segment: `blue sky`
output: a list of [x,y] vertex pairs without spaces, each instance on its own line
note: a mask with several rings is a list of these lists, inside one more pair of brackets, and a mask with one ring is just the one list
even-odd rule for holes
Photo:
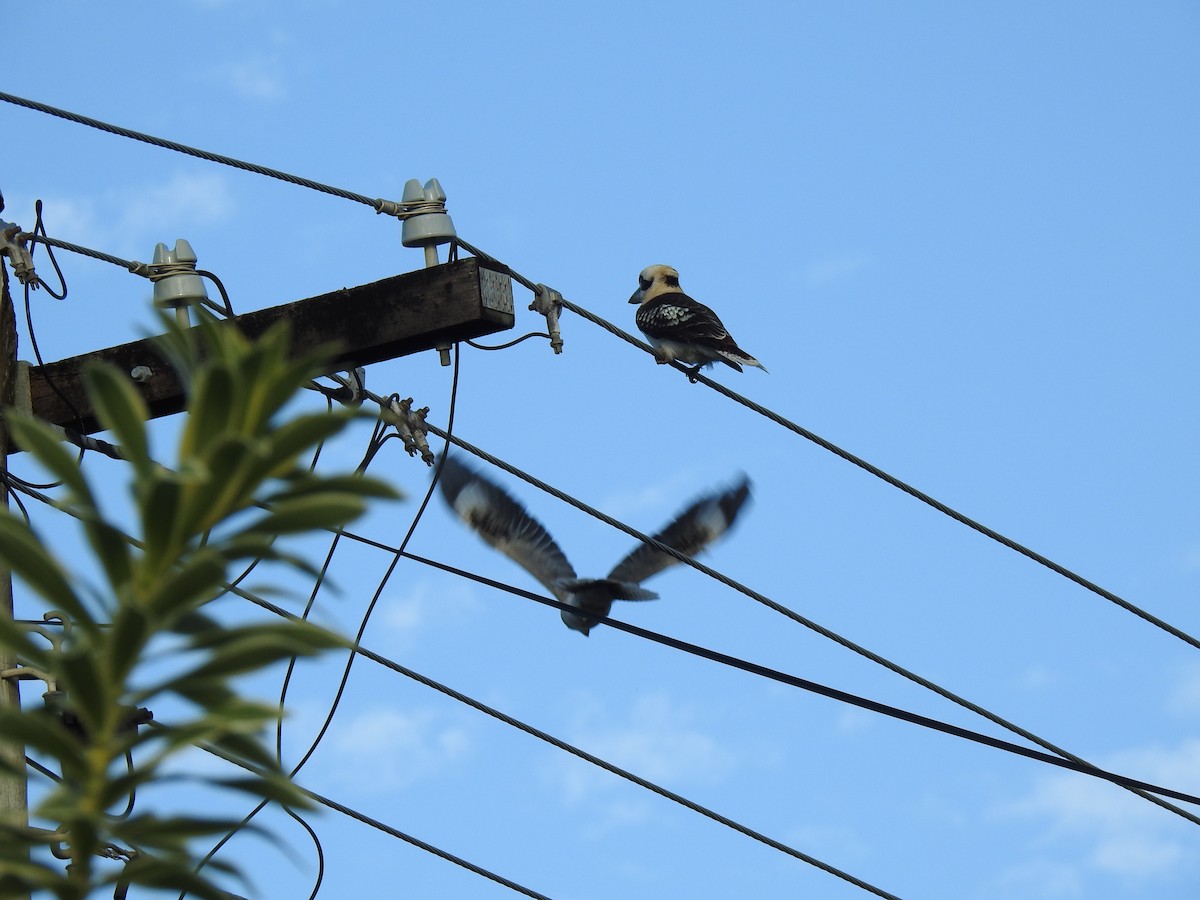
[[[1195,337],[1200,327],[1200,7],[1188,2],[1015,4],[742,3],[711,11],[694,4],[418,4],[200,1],[107,8],[82,3],[13,7],[6,16],[3,91],[370,195],[398,199],[406,179],[439,177],[459,236],[629,331],[638,270],[665,262],[771,372],[714,372],[716,379],[1192,634],[1200,633],[1200,531]],[[810,619],[1100,765],[1146,780],[1200,793],[1200,652],[680,375],[567,312],[562,357],[533,340],[499,353],[462,348],[455,433],[638,529],[653,531],[696,494],[748,472],[755,498],[737,529],[703,561]],[[1196,826],[1109,785],[858,711],[600,628],[588,640],[563,628],[555,611],[405,561],[386,586],[364,642],[389,657],[904,898],[1188,898],[1200,877]],[[332,729],[299,780],[398,828],[555,898],[866,896],[860,890],[590,767],[411,681],[360,662]],[[399,224],[358,205],[0,104],[5,218],[28,226],[38,197],[51,235],[145,261],[157,242],[187,237],[242,311],[279,304],[421,267],[421,252],[400,247]],[[691,570],[675,569],[649,583],[663,599],[615,611],[632,623],[981,731],[1008,734]],[[328,857],[324,896],[502,897],[509,891],[330,812],[313,819]],[[59,253],[72,292],[64,303],[36,295],[33,316],[44,355],[56,359],[141,337],[151,321],[148,284],[108,265]],[[582,574],[601,574],[631,547],[629,538],[501,472],[492,473],[556,535]],[[310,844],[290,819],[269,816],[291,853],[243,835],[226,852],[252,872],[255,898],[307,896],[314,871]],[[409,549],[529,590],[538,585],[467,531],[436,501],[422,517]],[[341,547],[319,617],[352,632],[389,560],[376,550]],[[392,441],[372,466],[409,496],[372,512],[359,531],[394,545],[407,531],[429,476]],[[370,367],[370,388],[414,397],[445,425],[451,373],[424,353]],[[338,666],[304,668],[292,695],[286,746],[298,756],[329,706]],[[323,457],[330,467],[354,466],[367,435],[356,431]],[[231,798],[164,793],[165,803],[240,811]],[[516,334],[542,329],[518,288]],[[156,426],[164,445],[178,423]]]

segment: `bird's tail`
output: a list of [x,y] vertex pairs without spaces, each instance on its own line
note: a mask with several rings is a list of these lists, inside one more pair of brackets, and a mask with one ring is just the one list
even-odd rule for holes
[[738,348],[733,349],[722,349],[718,351],[723,361],[739,371],[742,371],[741,366],[750,366],[759,368],[766,373],[767,369],[756,359]]
[[555,587],[574,595],[584,597],[590,594],[597,594],[609,600],[644,601],[658,599],[659,595],[633,582],[605,579],[575,578],[571,579],[560,579],[555,582]]

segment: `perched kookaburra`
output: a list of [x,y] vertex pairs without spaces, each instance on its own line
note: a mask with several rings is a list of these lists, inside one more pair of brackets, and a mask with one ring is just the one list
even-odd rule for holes
[[752,356],[740,349],[713,311],[685,294],[680,287],[678,271],[666,265],[651,265],[639,274],[639,286],[628,302],[640,304],[634,321],[655,349],[657,361],[662,365],[676,359],[695,365],[688,373],[689,380],[694,381],[701,368],[719,360],[740,372],[743,365],[754,366],[766,371],[765,367]]
[[[677,559],[645,542],[617,564],[604,579],[580,579],[550,534],[509,494],[477,472],[449,456],[445,459],[440,479],[442,494],[455,513],[487,542],[523,567],[561,602],[581,612],[561,611],[564,624],[586,635],[598,623],[595,615],[607,616],[614,600],[654,600],[659,595],[641,587],[640,582],[677,563]],[[697,499],[656,535],[654,539],[692,558],[729,529],[749,495],[749,480],[744,476],[732,488]]]

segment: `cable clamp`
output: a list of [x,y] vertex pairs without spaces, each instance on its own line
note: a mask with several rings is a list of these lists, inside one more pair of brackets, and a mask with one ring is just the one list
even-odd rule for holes
[[563,342],[559,328],[559,315],[562,307],[563,299],[561,293],[539,282],[536,287],[535,297],[528,309],[539,313],[546,317],[551,346],[555,354],[562,354]]
[[429,407],[412,410],[413,398],[399,400],[393,396],[388,407],[395,418],[393,423],[409,457],[419,454],[428,467],[434,465],[435,457],[428,445],[426,437],[428,429],[424,421],[429,411]]
[[39,286],[30,251],[26,246],[25,236],[20,227],[13,223],[0,220],[0,256],[7,256],[10,260],[14,275],[22,285],[28,285],[35,289]]
[[340,386],[335,388],[314,381],[307,387],[322,394],[331,400],[350,408],[357,408],[361,405],[365,397],[365,370],[362,366],[346,371],[345,375],[334,373],[324,376],[336,382]]

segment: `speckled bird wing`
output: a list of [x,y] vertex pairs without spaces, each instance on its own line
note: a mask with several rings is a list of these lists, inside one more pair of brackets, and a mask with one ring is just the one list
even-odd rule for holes
[[[730,528],[750,494],[750,482],[744,475],[740,482],[725,491],[705,496],[693,503],[653,537],[657,541],[690,557],[695,557]],[[617,564],[608,576],[612,580],[638,583],[677,563],[676,558],[644,542]]]
[[728,334],[723,324],[712,310],[683,293],[675,292],[661,295],[638,309],[635,316],[635,321],[641,331],[650,337],[681,342],[721,342],[728,339]]
[[487,543],[512,559],[552,592],[556,591],[556,581],[576,578],[576,573],[560,548],[542,525],[527,513],[524,507],[500,487],[450,456],[445,460],[439,482],[444,497],[452,509]]

